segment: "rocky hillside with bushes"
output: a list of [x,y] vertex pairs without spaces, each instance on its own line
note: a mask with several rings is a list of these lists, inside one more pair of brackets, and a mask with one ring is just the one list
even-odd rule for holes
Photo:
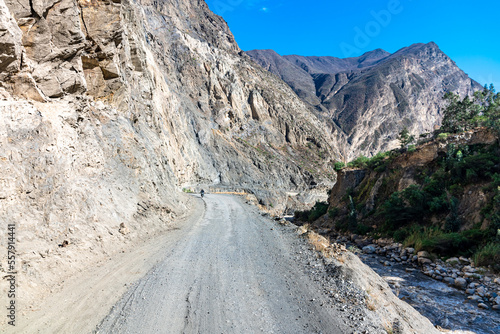
[[499,142],[500,94],[495,94],[494,88],[476,94],[473,99],[468,97],[461,99],[456,95],[447,95],[448,105],[444,113],[443,127],[430,138],[426,135],[421,137],[418,145],[408,145],[410,141],[400,137],[402,145],[400,149],[377,154],[373,158],[359,157],[345,167],[337,163],[338,181],[332,190],[327,204],[317,203],[313,210],[296,214],[303,220],[313,221],[328,212],[328,219],[317,220],[318,227],[328,227],[340,232],[347,232],[375,237],[389,237],[416,251],[425,251],[439,257],[461,256],[473,257],[475,265],[491,266],[495,270],[500,270],[500,150]]
[[354,163],[360,168],[345,168],[340,171],[338,182],[330,193],[329,204],[330,223],[339,231],[348,231],[358,234],[370,234],[392,238],[408,247],[413,247],[418,251],[423,250],[442,256],[453,256],[457,255],[474,256],[477,264],[498,265],[498,258],[490,256],[498,243],[499,220],[500,152],[497,135],[491,131],[483,128],[449,136],[445,139],[437,139],[416,148],[413,152],[380,154],[369,160],[360,159]]

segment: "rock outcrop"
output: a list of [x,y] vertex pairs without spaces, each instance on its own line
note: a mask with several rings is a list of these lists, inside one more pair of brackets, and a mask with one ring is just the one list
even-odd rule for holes
[[[106,257],[124,246],[168,229],[173,218],[186,212],[187,199],[179,194],[183,187],[202,184],[218,187],[236,187],[254,195],[270,210],[282,212],[289,201],[305,202],[323,198],[336,179],[329,162],[336,158],[333,138],[324,130],[321,122],[285,83],[253,63],[242,53],[223,19],[210,12],[204,1],[102,0],[0,0],[0,167],[4,172],[0,177],[0,217],[2,224],[16,223],[17,231],[20,281],[25,305],[77,270]],[[0,230],[0,238],[4,244],[6,229]],[[286,194],[300,193],[294,200]],[[56,266],[62,275],[54,276]],[[67,247],[59,247],[66,239]]]
[[368,52],[359,57],[342,59],[330,57],[281,56],[271,50],[255,50],[247,52],[256,62],[285,81],[304,101],[313,106],[344,147],[342,154],[347,161],[361,155],[371,156],[379,152],[395,148],[398,144],[397,135],[405,126],[415,135],[433,131],[435,126],[439,126],[442,118],[443,96],[446,92],[454,92],[464,96],[482,88],[479,84],[470,78],[447,56],[438,47],[434,42],[426,44],[417,44],[401,49],[392,55],[380,49]]

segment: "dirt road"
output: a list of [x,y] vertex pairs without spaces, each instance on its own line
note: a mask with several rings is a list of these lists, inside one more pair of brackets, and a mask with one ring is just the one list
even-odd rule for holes
[[334,310],[323,306],[328,303],[320,285],[304,272],[294,259],[296,252],[292,244],[292,237],[277,230],[276,225],[267,218],[262,217],[256,209],[245,204],[237,197],[209,194],[204,197],[206,213],[192,225],[182,227],[172,235],[177,239],[171,248],[163,249],[164,259],[128,290],[98,327],[96,333],[336,333],[350,332],[336,316]]

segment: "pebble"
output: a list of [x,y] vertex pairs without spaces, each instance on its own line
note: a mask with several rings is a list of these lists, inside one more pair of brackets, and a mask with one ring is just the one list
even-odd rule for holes
[[482,303],[480,303],[479,302],[478,307],[484,309],[489,309],[489,308],[486,304]]
[[484,287],[481,286],[476,289],[476,293],[482,297],[484,296],[486,291]]
[[479,301],[483,302],[482,301],[481,297],[476,295],[471,295],[473,296],[468,296],[468,300],[469,299],[473,301],[479,302]]

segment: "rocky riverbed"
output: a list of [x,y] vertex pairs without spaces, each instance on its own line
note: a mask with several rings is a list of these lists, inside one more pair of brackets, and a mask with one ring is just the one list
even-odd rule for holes
[[463,257],[457,258],[450,258],[446,262],[439,259],[434,260],[427,252],[416,252],[411,248],[403,248],[401,244],[395,243],[387,239],[372,240],[354,235],[337,237],[336,242],[345,244],[353,250],[358,252],[361,259],[387,281],[397,296],[411,305],[422,314],[430,319],[433,324],[445,330],[450,330],[455,333],[500,333],[500,278],[494,275],[483,268],[475,268],[471,260]]

